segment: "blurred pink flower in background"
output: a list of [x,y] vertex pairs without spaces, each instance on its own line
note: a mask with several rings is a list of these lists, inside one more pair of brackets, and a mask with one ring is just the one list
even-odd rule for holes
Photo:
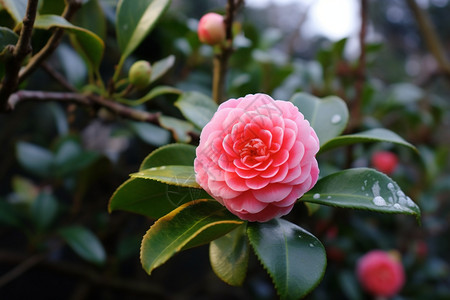
[[404,285],[405,277],[403,266],[400,261],[400,258],[394,254],[380,250],[374,250],[367,253],[359,259],[356,270],[358,279],[365,290],[376,296],[391,297],[397,294]]
[[266,94],[256,94],[237,99],[231,99],[221,104],[211,120],[202,130],[194,164],[197,183],[219,202],[227,207],[232,213],[245,220],[263,222],[289,213],[299,197],[312,188],[317,182],[319,171],[315,156],[319,149],[319,141],[315,132],[309,123],[294,105],[289,101],[274,100]]

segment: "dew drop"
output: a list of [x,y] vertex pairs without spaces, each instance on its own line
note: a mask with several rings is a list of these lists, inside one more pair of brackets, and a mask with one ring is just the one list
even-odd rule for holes
[[312,249],[314,246],[311,242],[309,245]]
[[365,189],[364,185],[363,187],[362,185],[361,190],[364,191]]
[[392,206],[396,209],[401,210],[402,208],[400,204],[398,203],[396,203]]
[[389,187],[387,188],[391,190],[395,188],[394,187],[393,183],[388,183],[387,187]]
[[314,200],[315,199],[319,199],[320,198],[320,194],[317,193],[313,195]]
[[331,121],[332,124],[336,124],[340,122],[341,120],[342,119],[340,115],[336,114],[332,116]]
[[331,199],[331,196],[327,196],[327,199]]
[[165,166],[161,166],[160,169],[161,170],[163,170],[167,168]]
[[405,197],[404,196],[400,196],[399,199],[398,203],[403,206],[407,204],[407,201]]
[[373,203],[377,206],[386,206],[387,204],[383,197],[379,196],[375,196],[377,197],[373,198]]
[[398,191],[397,192],[397,196],[401,197],[405,197],[405,194],[400,190]]
[[415,207],[416,206],[414,202],[415,201],[410,200],[412,199],[408,197],[406,198],[407,200],[407,205],[410,207]]

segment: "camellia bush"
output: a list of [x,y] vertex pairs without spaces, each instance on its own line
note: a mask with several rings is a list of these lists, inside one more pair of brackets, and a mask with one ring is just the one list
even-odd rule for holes
[[[230,286],[243,286],[253,255],[271,279],[280,299],[300,299],[312,292],[325,276],[328,256],[333,263],[344,261],[341,249],[328,241],[338,237],[336,225],[306,227],[301,224],[318,216],[325,223],[322,212],[356,210],[353,214],[372,212],[382,220],[402,215],[416,220],[413,226],[420,227],[422,215],[409,186],[412,179],[399,176],[398,184],[393,178],[402,170],[400,152],[412,160],[421,160],[426,150],[416,147],[394,131],[365,116],[373,112],[383,116],[391,109],[376,101],[376,84],[370,85],[365,75],[365,54],[378,51],[376,46],[365,48],[363,29],[362,57],[356,67],[347,65],[342,58],[345,39],[319,51],[316,63],[284,65],[275,61],[276,56],[269,53],[272,36],[258,42],[257,34],[237,20],[244,9],[244,1],[227,0],[221,10],[207,13],[197,22],[164,19],[173,1],[167,0],[121,0],[116,2],[69,0],[64,1],[2,0],[0,8],[4,20],[0,28],[0,111],[13,116],[27,102],[61,102],[67,112],[54,105],[49,110],[57,125],[58,139],[44,146],[46,137],[32,141],[18,141],[14,149],[19,169],[29,173],[31,179],[15,176],[8,200],[0,202],[0,221],[25,233],[29,239],[28,248],[61,256],[65,246],[98,269],[112,264],[107,273],[117,267],[107,256],[114,251],[104,247],[124,224],[117,222],[108,234],[108,215],[99,214],[91,219],[81,212],[82,200],[97,180],[107,178],[109,170],[127,159],[136,163],[120,170],[131,174],[127,180],[115,179],[107,191],[108,204],[101,203],[101,211],[112,215],[125,211],[123,218],[151,220],[137,239],[127,239],[126,229],[119,236],[125,236],[114,258],[129,257],[126,246],[139,248],[140,265],[150,275],[178,253],[208,244],[210,265],[217,277]],[[364,249],[367,254],[357,260],[354,271],[363,290],[378,297],[394,297],[409,280],[397,252]],[[160,43],[150,59],[141,54],[152,33]],[[42,88],[36,79],[43,69],[55,84]],[[135,142],[134,137],[147,145],[135,152],[123,150]],[[78,223],[88,218],[90,226],[100,228],[97,233]],[[351,218],[354,232],[367,229]],[[116,280],[103,285],[124,289]],[[177,81],[163,80],[170,73],[176,73]],[[332,274],[351,285],[351,281],[332,270]],[[319,69],[323,78],[319,84],[313,72]],[[295,211],[301,209],[308,213],[299,218]],[[177,60],[181,53],[188,57],[184,63]],[[62,268],[83,277],[86,273]],[[353,158],[358,155],[365,157],[363,163]],[[76,135],[76,127],[83,127],[83,132]],[[206,71],[199,66],[199,61],[207,65]],[[101,282],[101,275],[90,280]],[[108,137],[101,139],[105,129]],[[368,9],[362,0],[362,10]],[[202,84],[206,72],[207,84]],[[11,254],[10,259],[21,260]]]

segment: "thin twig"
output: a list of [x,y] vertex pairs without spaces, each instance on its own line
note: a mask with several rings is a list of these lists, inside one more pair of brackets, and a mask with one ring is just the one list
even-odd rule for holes
[[[44,47],[36,54],[32,57],[27,65],[19,74],[19,84],[24,80],[42,64],[56,49],[60,43],[62,38],[64,34],[64,29],[59,28],[54,31],[52,35],[49,39]],[[82,4],[80,0],[71,0],[66,2],[67,3],[64,11],[62,15],[66,20],[70,20],[75,13],[81,6]]]
[[18,41],[16,45],[8,47],[9,53],[6,54],[8,58],[5,63],[5,75],[1,83],[0,90],[0,111],[8,111],[8,101],[9,97],[17,88],[19,81],[18,75],[23,61],[28,54],[32,52],[31,43],[31,37],[37,11],[38,0],[29,0],[28,3],[26,12]]
[[232,45],[233,43],[232,27],[235,14],[238,9],[243,2],[242,0],[234,1],[236,0],[228,0],[227,8],[226,13],[224,20],[226,31],[226,43],[222,46],[219,54],[215,55],[213,62],[213,89],[212,94],[213,98],[217,103],[221,103],[223,99],[224,91],[225,80],[226,78],[228,61],[233,51]]
[[33,267],[45,259],[45,255],[40,254],[29,257],[25,260],[19,264],[11,270],[0,277],[0,288],[19,277]]
[[446,75],[446,77],[450,79],[450,62],[445,53],[444,48],[440,40],[432,23],[428,14],[423,10],[419,7],[415,0],[407,0],[407,3],[415,18],[420,31],[430,52],[433,56],[437,62],[442,73]]
[[63,87],[67,90],[73,92],[77,92],[77,89],[70,83],[67,80],[63,75],[58,72],[46,62],[43,62],[41,66],[49,75],[53,78]]

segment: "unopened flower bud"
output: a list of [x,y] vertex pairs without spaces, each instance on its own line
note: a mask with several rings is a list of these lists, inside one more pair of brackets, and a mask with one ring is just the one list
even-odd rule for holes
[[216,13],[207,13],[200,19],[198,27],[198,36],[200,41],[207,44],[211,45],[215,45],[221,43],[225,40],[226,36],[224,18],[223,16]]
[[149,83],[150,82],[152,69],[150,63],[146,61],[142,60],[135,62],[131,67],[129,71],[129,82],[138,88],[145,88]]

